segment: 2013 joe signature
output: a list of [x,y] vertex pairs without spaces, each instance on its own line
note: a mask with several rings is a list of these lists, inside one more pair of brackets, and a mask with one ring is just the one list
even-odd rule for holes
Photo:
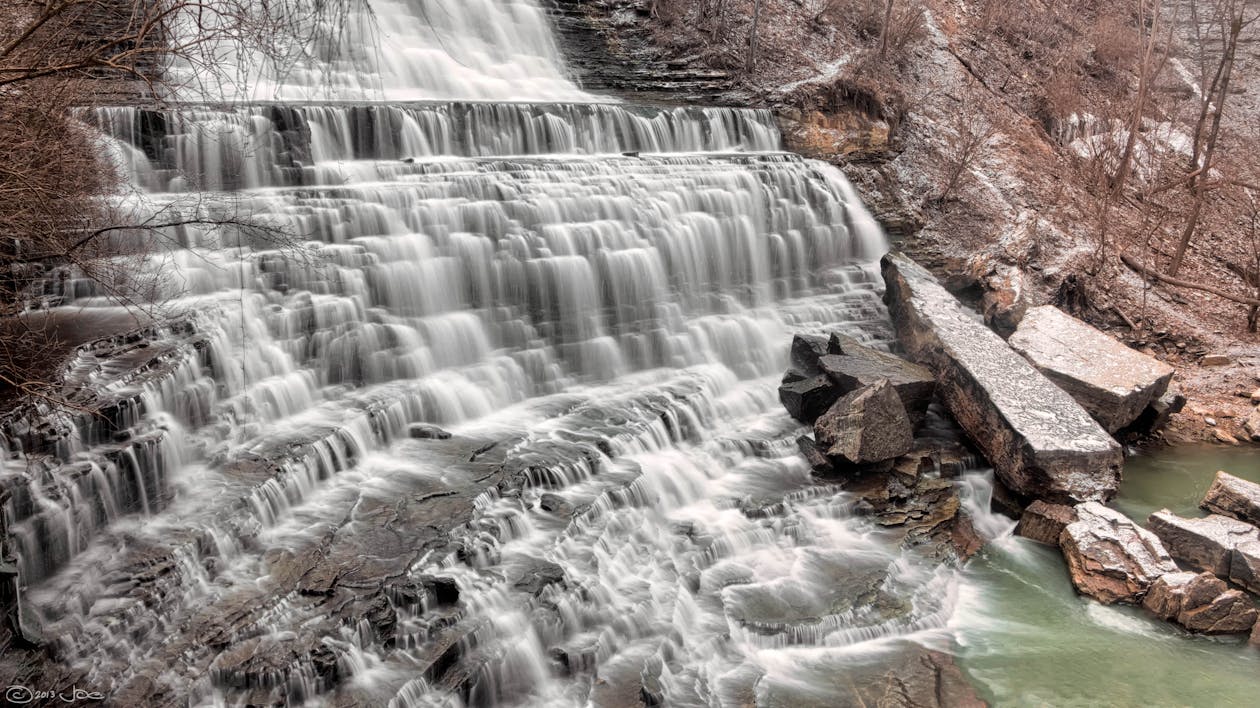
[[83,690],[76,687],[66,690],[58,691],[33,689],[25,686],[17,685],[9,685],[5,691],[4,695],[7,702],[12,705],[24,705],[36,702],[58,701],[69,704],[84,701],[99,701],[104,699],[105,695],[99,692]]

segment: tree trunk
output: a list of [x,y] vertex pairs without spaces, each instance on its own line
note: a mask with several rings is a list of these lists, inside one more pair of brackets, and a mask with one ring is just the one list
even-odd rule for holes
[[1239,14],[1231,18],[1230,28],[1220,70],[1220,79],[1211,127],[1203,153],[1202,165],[1196,167],[1198,174],[1191,180],[1191,189],[1194,199],[1193,206],[1167,274],[1176,277],[1183,263],[1185,254],[1197,228],[1197,224],[1202,208],[1204,198],[1203,179],[1210,171],[1226,103],[1238,40],[1243,26],[1242,9]]
[[879,57],[882,61],[886,56],[889,34],[894,4],[894,0],[887,0],[880,34]]
[[755,0],[749,43],[748,53],[746,61],[746,71],[750,73],[755,69],[758,38],[758,28],[762,5],[762,0]]

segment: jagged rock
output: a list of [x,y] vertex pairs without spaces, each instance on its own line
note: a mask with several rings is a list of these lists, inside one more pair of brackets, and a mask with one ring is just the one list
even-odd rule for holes
[[1191,631],[1206,634],[1227,634],[1248,632],[1256,625],[1257,612],[1253,603],[1242,591],[1229,589],[1226,583],[1210,573],[1173,572],[1163,575],[1153,583],[1143,600],[1143,606],[1161,619],[1176,622]]
[[1168,365],[1128,347],[1109,336],[1051,306],[1043,306],[1030,309],[1007,343],[1051,380],[1065,390],[1109,432],[1115,432],[1135,421],[1145,408],[1166,392],[1174,372]]
[[1015,529],[1016,534],[1047,545],[1058,546],[1060,537],[1065,527],[1078,519],[1074,508],[1066,505],[1052,504],[1037,500],[1026,507]]
[[1260,441],[1260,407],[1252,409],[1243,423],[1243,429],[1252,441]]
[[818,365],[840,388],[842,393],[847,393],[872,384],[881,379],[886,379],[892,384],[915,428],[922,424],[935,390],[936,383],[931,371],[892,354],[863,345],[855,339],[833,333],[830,348],[833,353],[819,358]]
[[808,376],[816,376],[823,373],[818,364],[819,358],[829,353],[829,341],[828,337],[812,334],[798,334],[793,337],[790,353],[792,367]]
[[825,375],[819,375],[783,384],[779,387],[779,399],[791,416],[797,420],[806,423],[812,423],[838,400],[842,393],[832,380]]
[[1191,519],[1180,517],[1165,509],[1149,515],[1148,527],[1158,537],[1175,560],[1194,569],[1228,577],[1235,548],[1241,543],[1250,540],[1260,540],[1260,530],[1242,521],[1215,514],[1203,519]]
[[562,516],[572,516],[574,509],[573,505],[563,497],[557,494],[548,492],[541,495],[539,499],[539,506],[542,510]]
[[1088,502],[1076,506],[1078,520],[1066,526],[1060,537],[1060,543],[1073,583],[1077,590],[1106,604],[1138,602],[1156,579],[1167,573],[1178,572],[1177,567],[1158,538],[1123,515],[1096,502]]
[[850,393],[842,397],[815,422],[815,437],[828,456],[852,464],[865,464],[890,460],[908,452],[913,445],[913,433],[910,421],[894,388],[887,380],[881,380],[875,384]]
[[531,595],[538,596],[549,586],[558,584],[563,585],[566,579],[563,568],[553,562],[535,558],[526,558],[512,570],[510,579],[515,589]]
[[1239,543],[1234,547],[1230,560],[1228,577],[1230,581],[1254,593],[1260,594],[1260,540],[1249,539]]
[[1069,395],[1053,384],[960,305],[927,271],[902,254],[887,254],[882,262],[888,304],[899,338],[910,356],[933,371],[938,381],[937,391],[963,429],[969,433],[995,468],[997,476],[1013,491],[1022,496],[1061,503],[1109,499],[1117,490],[1122,460],[1120,447]]
[[1001,336],[1008,337],[1016,330],[1028,311],[1028,306],[1023,272],[1013,266],[995,262],[989,258],[982,258],[973,263],[972,272],[977,282],[983,289],[980,305],[981,312],[985,322]]
[[1147,407],[1136,420],[1117,433],[1117,437],[1125,438],[1135,436],[1140,437],[1154,433],[1167,426],[1173,415],[1183,410],[1187,402],[1187,398],[1177,390],[1174,382],[1165,393]]
[[818,473],[825,474],[831,473],[835,471],[834,467],[831,462],[813,439],[808,436],[799,436],[796,441],[799,449],[806,460],[814,471]]
[[430,439],[445,440],[450,438],[452,434],[438,426],[424,423],[413,423],[408,428],[408,433],[411,438],[422,439]]
[[1254,525],[1260,524],[1260,485],[1248,481],[1219,470],[1212,484],[1206,493],[1200,505],[1205,510],[1239,519]]
[[1226,355],[1216,354],[1204,355],[1200,361],[1201,365],[1206,367],[1227,366],[1232,363],[1232,359]]

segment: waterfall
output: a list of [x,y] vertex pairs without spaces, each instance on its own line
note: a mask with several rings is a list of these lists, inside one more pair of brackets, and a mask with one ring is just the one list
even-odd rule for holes
[[[82,349],[68,371],[92,392],[103,414],[55,413],[45,429],[5,428],[7,515],[23,581],[59,659],[123,703],[162,701],[232,705],[263,701],[381,705],[608,705],[650,694],[673,705],[729,704],[752,691],[786,691],[797,656],[816,668],[859,648],[943,631],[954,603],[954,575],[885,544],[836,486],[815,484],[792,442],[803,431],[782,412],[774,394],[792,331],[844,330],[876,345],[890,337],[874,265],[884,238],[839,169],[784,152],[770,113],[758,110],[632,106],[583,93],[567,78],[541,7],[531,0],[374,0],[358,7],[334,61],[303,52],[286,72],[241,68],[249,81],[210,97],[202,85],[163,109],[117,106],[83,112],[132,183],[119,205],[162,224],[160,252],[126,263],[160,317],[139,337]],[[106,323],[124,307],[103,284],[69,273],[46,288],[65,316]],[[868,585],[848,595],[851,573]]]

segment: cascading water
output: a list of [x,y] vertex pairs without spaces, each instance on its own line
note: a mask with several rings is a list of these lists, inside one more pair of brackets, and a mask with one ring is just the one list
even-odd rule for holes
[[[161,229],[171,248],[134,266],[153,277],[152,300],[173,317],[152,327],[145,345],[108,360],[86,350],[71,371],[108,403],[103,416],[62,417],[56,449],[24,449],[14,432],[8,515],[24,583],[67,676],[126,705],[177,702],[241,705],[272,701],[375,705],[623,705],[649,699],[680,706],[774,704],[836,695],[834,671],[942,634],[954,607],[956,573],[901,551],[870,523],[851,514],[852,496],[812,479],[793,442],[800,431],[774,397],[791,331],[840,329],[876,344],[890,337],[871,262],[884,251],[883,238],[838,169],[782,152],[766,111],[637,107],[594,101],[566,79],[540,7],[527,0],[371,2],[385,35],[339,63],[300,62],[284,76],[254,74],[242,94],[268,103],[99,108],[86,116],[131,176],[134,213],[189,223]],[[50,286],[48,296],[105,319],[120,307],[98,283],[71,277]],[[418,423],[445,425],[452,439],[430,438]],[[433,102],[497,98],[538,103]]]

